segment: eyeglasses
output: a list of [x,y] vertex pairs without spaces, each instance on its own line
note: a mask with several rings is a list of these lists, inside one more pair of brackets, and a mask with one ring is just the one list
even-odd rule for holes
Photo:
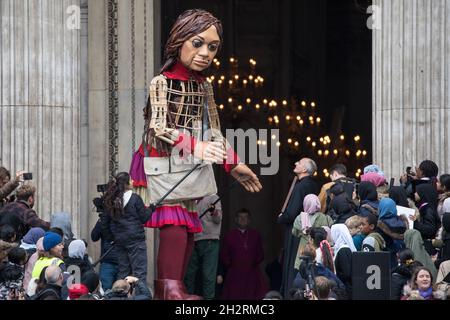
[[[213,52],[217,51],[219,47],[219,43],[215,43],[217,42],[213,43],[207,43],[207,47],[209,51]],[[201,48],[205,43],[205,42],[199,39],[195,39],[191,41],[194,48]]]

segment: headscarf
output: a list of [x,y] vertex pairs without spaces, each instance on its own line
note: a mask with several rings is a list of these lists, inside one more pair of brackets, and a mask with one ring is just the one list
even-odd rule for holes
[[358,194],[360,198],[361,201],[367,200],[372,201],[377,201],[378,199],[378,194],[376,188],[376,186],[371,182],[368,181],[364,181],[359,184],[358,190]]
[[347,247],[353,252],[357,251],[354,245],[352,238],[348,229],[345,224],[334,224],[331,228],[331,236],[334,243],[334,259],[335,259],[340,249]]
[[345,193],[340,194],[336,196],[335,195],[331,202],[331,206],[337,215],[342,215],[347,213],[354,209],[350,201]]
[[392,199],[388,198],[383,198],[380,202],[378,210],[379,210],[379,219],[383,220],[384,219],[388,219],[397,216],[397,210],[395,202]]
[[425,204],[423,203],[427,203],[435,210],[437,209],[438,201],[438,194],[436,190],[431,183],[423,183],[416,186],[416,191],[420,197],[419,206]]
[[433,279],[436,279],[437,271],[435,266],[430,256],[425,249],[422,237],[419,231],[415,229],[408,229],[404,234],[404,238],[405,246],[413,251],[415,260],[420,262],[431,271],[432,275],[433,275]]
[[303,207],[304,211],[300,213],[300,217],[302,226],[302,231],[304,232],[309,228],[312,226],[311,215],[320,211],[321,207],[319,198],[314,194],[308,194],[304,199],[303,203]]
[[42,228],[38,227],[33,227],[35,228],[31,228],[22,239],[24,243],[29,244],[36,244],[36,243],[40,238],[44,236],[45,232]]
[[399,186],[392,186],[389,191],[389,198],[393,199],[397,206],[409,207],[406,190],[403,187]]
[[384,185],[386,182],[386,180],[384,176],[378,173],[372,172],[371,172],[361,175],[361,182],[365,181],[373,183],[376,187],[378,187]]
[[376,173],[384,177],[384,173],[383,172],[378,165],[372,164],[367,166],[366,166],[363,171],[364,174],[371,173]]
[[66,242],[74,237],[72,230],[71,222],[72,218],[70,213],[64,212],[59,212],[54,214],[53,214],[51,218],[51,227],[57,227],[62,229],[64,234],[64,242]]
[[74,258],[79,258],[83,259],[86,253],[86,248],[85,244],[83,240],[73,240],[69,245],[68,249],[68,253],[69,257]]

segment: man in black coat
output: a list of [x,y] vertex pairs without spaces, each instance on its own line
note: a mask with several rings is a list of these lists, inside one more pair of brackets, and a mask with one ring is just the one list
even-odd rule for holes
[[47,282],[46,286],[33,297],[34,300],[61,300],[61,294],[63,279],[63,275],[60,267],[52,265],[46,268],[45,274],[45,278]]
[[281,293],[287,298],[290,287],[291,289],[295,277],[294,264],[299,244],[299,238],[292,235],[292,229],[295,218],[303,211],[303,201],[306,195],[311,194],[318,195],[320,188],[312,176],[317,171],[317,165],[312,159],[306,158],[302,158],[301,160],[295,163],[294,173],[298,176],[298,180],[295,185],[285,210],[278,216],[278,223],[285,225],[285,231],[284,248],[285,252],[283,262],[283,271]]

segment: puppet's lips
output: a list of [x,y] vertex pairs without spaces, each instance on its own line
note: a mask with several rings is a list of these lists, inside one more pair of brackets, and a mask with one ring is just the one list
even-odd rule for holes
[[208,62],[203,60],[194,60],[193,62],[198,65],[201,66],[207,66],[208,64]]

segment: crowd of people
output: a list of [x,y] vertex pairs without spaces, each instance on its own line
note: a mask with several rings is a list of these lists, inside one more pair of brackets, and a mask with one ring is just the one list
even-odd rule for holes
[[[450,174],[438,175],[439,171],[438,167],[433,161],[427,160],[421,162],[414,172],[409,171],[401,176],[399,186],[394,186],[392,182],[388,183],[381,169],[376,165],[370,165],[364,168],[364,172],[359,182],[347,177],[346,166],[337,163],[329,170],[331,182],[323,185],[320,192],[316,183],[312,177],[317,168],[313,160],[305,158],[296,163],[295,172],[298,178],[286,208],[279,216],[278,222],[284,224],[286,229],[281,294],[284,299],[358,299],[352,284],[354,273],[352,267],[353,252],[388,252],[390,257],[391,288],[389,292],[392,300],[413,300],[450,299],[449,283],[450,279]],[[313,281],[307,277],[312,274],[317,275]],[[307,269],[314,269],[313,274]]]
[[[265,268],[271,284],[267,284],[260,267],[264,259],[263,241],[258,231],[250,228],[251,214],[247,209],[239,209],[235,215],[236,228],[221,236],[222,209],[217,195],[208,196],[195,202],[203,231],[195,234],[193,252],[186,269],[183,285],[190,295],[199,295],[206,299],[256,300],[264,299],[330,299],[345,300],[354,298],[352,264],[353,252],[390,252],[391,280],[390,296],[392,300],[450,299],[450,174],[438,175],[438,166],[430,160],[422,161],[414,173],[408,172],[401,177],[399,186],[389,185],[381,169],[375,165],[366,166],[359,182],[349,178],[344,165],[336,164],[329,170],[331,181],[320,188],[313,176],[317,169],[315,161],[304,157],[295,164],[296,179],[277,222],[285,227],[285,239],[282,254]],[[101,241],[101,259],[98,273],[87,251],[87,242],[73,236],[70,213],[60,212],[52,215],[50,221],[43,221],[33,208],[36,190],[31,184],[23,182],[23,172],[18,172],[13,180],[8,170],[2,167],[0,173],[0,300],[102,300],[149,300],[154,298],[147,284],[147,252],[144,227],[151,215],[140,196],[132,191],[130,175],[124,172],[118,174],[109,184],[103,200],[103,211],[91,234],[91,241]],[[405,207],[415,212],[407,216],[399,214]]]

